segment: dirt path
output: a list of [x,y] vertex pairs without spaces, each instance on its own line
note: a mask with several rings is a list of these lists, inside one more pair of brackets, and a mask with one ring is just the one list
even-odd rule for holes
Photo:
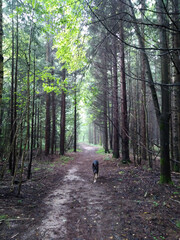
[[[33,180],[23,185],[22,199],[17,198],[13,195],[3,194],[0,195],[0,217],[3,214],[8,214],[8,221],[0,221],[0,239],[5,240],[9,240],[13,239],[18,240],[107,240],[111,239],[118,240],[180,240],[179,235],[180,229],[178,225],[180,213],[179,202],[179,189],[177,185],[179,175],[172,175],[176,186],[163,186],[158,184],[159,176],[157,172],[152,172],[131,166],[123,166],[117,167],[117,161],[109,161],[102,155],[96,154],[97,148],[83,144],[81,152],[68,154],[73,160],[64,165],[60,164],[59,159],[51,172],[43,177],[40,171],[41,177]],[[91,166],[94,159],[100,160],[100,177],[94,185]],[[52,162],[56,162],[55,158]]]
[[[64,176],[62,181],[58,188],[48,195],[45,200],[45,204],[48,210],[47,214],[42,221],[41,225],[37,229],[44,240],[55,239],[70,239],[76,239],[80,240],[85,239],[99,239],[105,239],[103,235],[104,228],[101,224],[103,215],[103,203],[104,199],[110,203],[110,196],[107,196],[107,189],[103,186],[101,181],[102,177],[99,178],[97,183],[95,185],[92,181],[93,177],[92,174],[91,165],[93,160],[98,159],[101,163],[102,159],[102,156],[98,156],[95,152],[96,148],[84,145],[81,145],[83,152],[78,153],[78,157],[73,163],[73,164]],[[105,229],[108,227],[106,225]]]

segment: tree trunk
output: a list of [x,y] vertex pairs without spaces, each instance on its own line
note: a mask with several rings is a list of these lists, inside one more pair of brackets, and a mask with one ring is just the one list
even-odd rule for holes
[[115,37],[113,37],[114,50],[113,53],[113,135],[113,157],[115,158],[119,158],[119,120],[118,101],[118,85],[117,68],[117,42]]
[[29,161],[30,157],[30,140],[29,142],[30,138],[30,96],[31,98],[30,93],[30,78],[31,62],[31,49],[33,33],[33,28],[34,26],[32,21],[30,27],[30,32],[28,48],[28,52],[27,67],[27,150],[28,154],[27,158]]
[[121,105],[121,115],[122,113],[121,121],[121,125],[122,131],[121,129],[122,143],[122,162],[125,163],[129,162],[129,129],[127,111],[127,98],[126,89],[125,70],[125,65],[124,58],[125,60],[124,53],[124,32],[123,21],[121,21],[120,24],[120,30],[119,32],[121,41],[120,44],[120,63],[121,81],[121,92],[122,96]]
[[[46,114],[45,131],[45,155],[47,156],[49,155],[50,145],[50,129],[51,131],[50,126],[50,93],[47,93],[46,91]],[[47,42],[46,55],[46,60],[48,66],[50,62],[50,41],[48,38]],[[48,82],[49,84],[49,80],[48,78]]]
[[[162,87],[161,85],[162,105],[162,111],[160,119],[160,134],[161,156],[161,169],[160,182],[163,183],[170,183],[171,181],[170,163],[169,150],[169,141],[170,137],[169,132],[170,107],[170,102],[169,87],[167,86],[169,83],[169,72],[170,66],[169,55],[167,55],[167,51],[165,50],[161,50],[161,79]],[[162,0],[157,0],[157,5],[159,13],[159,20],[162,27],[161,26],[160,33],[160,44],[162,49],[168,49],[168,41],[166,29],[162,26],[167,26],[168,28],[168,22],[166,18],[164,6],[162,2]]]
[[[147,159],[147,150],[146,152],[147,146],[147,142],[146,137],[147,139],[147,135],[146,128],[147,130],[146,123],[146,94],[145,71],[146,68],[145,63],[144,55],[141,51],[140,55],[141,67],[141,79],[142,83],[141,90],[141,147],[142,159],[145,160]],[[141,15],[142,22],[144,22],[145,6],[145,0],[142,0],[141,2],[142,6]],[[145,37],[144,32],[144,25],[142,25],[141,30],[142,37],[142,41],[144,41]]]
[[51,143],[51,154],[54,154],[56,141],[56,107],[55,96],[55,92],[53,91],[51,96],[52,102],[52,128]]
[[76,73],[75,76],[75,83],[74,98],[74,152],[76,152],[77,148],[76,150],[77,146],[77,96],[76,81]]
[[[173,134],[174,158],[175,162],[173,162],[173,170],[178,171],[180,171],[180,85],[180,63],[179,52],[177,49],[174,53],[173,57],[174,69],[174,83],[178,85],[174,87],[174,110],[173,129],[174,129]],[[180,31],[180,4],[179,0],[174,0],[174,19],[173,19],[176,24],[176,26],[174,26],[175,31],[173,33],[173,47],[176,49],[180,48],[180,34],[178,30]]]
[[104,131],[104,147],[105,153],[108,153],[109,152],[108,145],[108,134],[107,121],[108,123],[107,118],[107,91],[108,85],[107,68],[107,61],[106,57],[107,59],[106,53],[104,53],[104,58],[103,75],[103,115]]
[[[11,131],[10,140],[11,148],[11,152],[9,160],[9,169],[12,173],[13,176],[14,174],[15,166],[14,151],[14,140],[13,142],[14,136],[14,64],[15,46],[14,41],[15,43],[14,34],[14,19],[12,16],[12,55],[11,72]],[[13,13],[14,7],[13,0],[12,3],[12,15]]]
[[14,105],[13,110],[14,118],[13,116],[14,121],[13,126],[13,135],[14,133],[13,140],[13,170],[13,174],[15,170],[17,150],[16,148],[17,142],[16,144],[17,138],[17,95],[18,79],[18,59],[19,47],[18,30],[19,26],[18,19],[18,14],[17,12],[16,21],[16,56],[15,67],[14,84]]
[[45,130],[45,155],[47,156],[49,155],[50,145],[50,93],[46,93],[46,115]]
[[[3,53],[2,49],[3,35],[3,29],[2,14],[2,0],[0,0],[0,140],[1,140],[2,128],[2,98],[3,82]],[[0,145],[0,151],[1,149],[1,143]],[[3,141],[0,141],[1,142]]]
[[[62,89],[61,100],[61,116],[60,131],[61,131],[60,136],[60,155],[64,155],[65,153],[65,130],[66,114],[66,95],[64,89]],[[62,77],[63,81],[65,80],[66,76],[66,71],[64,68],[62,72]]]
[[[54,154],[56,142],[56,107],[55,96],[55,92],[53,91],[51,95],[52,102],[51,106],[52,104],[52,126],[51,141],[51,154]],[[54,64],[53,65],[54,58],[53,60],[53,55],[51,61],[52,68]],[[51,73],[52,75],[53,77],[54,75],[54,71],[53,69]]]
[[34,138],[34,124],[35,108],[35,77],[36,79],[35,74],[36,74],[35,63],[35,52],[34,55],[34,69],[33,84],[33,92],[32,107],[32,113],[31,128],[31,145],[30,154],[30,158],[28,166],[28,170],[27,179],[30,179],[31,175],[31,170],[32,164],[33,154]]

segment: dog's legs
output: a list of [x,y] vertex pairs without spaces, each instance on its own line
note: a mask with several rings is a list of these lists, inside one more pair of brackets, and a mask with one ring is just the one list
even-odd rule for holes
[[94,183],[97,181],[98,175],[96,172],[94,175]]

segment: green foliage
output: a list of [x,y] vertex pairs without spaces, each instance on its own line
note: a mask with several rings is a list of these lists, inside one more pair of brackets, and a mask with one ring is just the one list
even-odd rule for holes
[[38,171],[42,169],[38,167],[37,167],[33,169],[35,170],[33,171]]
[[73,158],[68,156],[61,156],[60,159],[61,164],[63,165],[68,163],[68,162],[73,160]]
[[[74,152],[74,149],[69,149],[68,152],[70,153]],[[80,149],[76,149],[76,152],[82,152],[82,150]]]
[[180,220],[177,220],[176,223],[176,225],[179,229],[180,227]]
[[8,219],[8,215],[0,215],[0,221]]
[[61,63],[64,63],[64,68],[66,68],[70,73],[83,68],[87,63],[85,48],[84,49],[85,41],[85,36],[81,36],[79,29],[80,28],[76,26],[72,26],[72,28],[67,28],[59,33],[56,37],[56,41],[55,46],[57,49],[57,58],[59,58]]
[[68,0],[64,2],[63,9],[63,13],[62,17],[59,22],[59,31],[55,36],[55,41],[54,48],[58,49],[57,50],[57,54],[56,52],[57,57],[60,61],[60,62],[64,64],[63,67],[65,68],[71,73],[80,69],[82,69],[87,65],[86,52],[86,48],[87,41],[89,38],[86,33],[86,29],[83,29],[81,24],[84,19],[82,15],[83,11],[83,7],[80,2],[81,1],[72,1]]
[[105,161],[111,161],[112,160],[112,156],[110,154],[106,154],[106,156],[104,158]]
[[159,203],[155,201],[153,203],[155,207],[159,206]]
[[96,152],[96,153],[104,155],[105,153],[103,148],[99,148]]

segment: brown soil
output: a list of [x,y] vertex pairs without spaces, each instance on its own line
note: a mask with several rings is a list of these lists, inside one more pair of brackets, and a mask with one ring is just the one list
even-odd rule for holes
[[[110,159],[109,156],[100,155],[95,152],[98,149],[81,143],[81,152],[67,154],[74,159],[63,165],[58,156],[54,156],[54,159],[49,159],[49,163],[43,159],[33,164],[33,174],[31,180],[24,182],[21,194],[18,198],[16,194],[17,189],[10,193],[9,189],[8,178],[0,187],[0,240],[66,240],[107,240],[111,239],[116,240],[180,240],[180,198],[178,182],[180,175],[176,173],[172,174],[174,185],[161,185],[158,183],[159,177],[159,172],[146,170],[141,167],[118,165],[119,161]],[[96,158],[100,164],[100,176],[95,184],[93,180],[91,165]]]

